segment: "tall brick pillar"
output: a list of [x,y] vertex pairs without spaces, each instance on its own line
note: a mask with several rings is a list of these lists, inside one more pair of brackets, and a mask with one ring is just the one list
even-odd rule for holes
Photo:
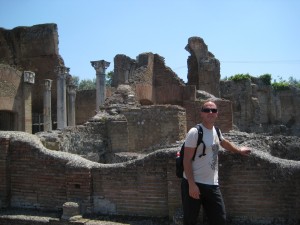
[[103,105],[106,97],[106,93],[105,76],[105,72],[108,67],[109,67],[110,63],[111,62],[107,62],[104,60],[101,60],[97,61],[91,61],[91,65],[93,66],[96,71],[96,111],[99,111],[100,107],[101,106]]

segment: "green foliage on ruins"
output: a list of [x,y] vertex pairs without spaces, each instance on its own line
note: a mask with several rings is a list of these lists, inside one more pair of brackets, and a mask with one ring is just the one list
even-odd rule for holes
[[271,82],[272,78],[271,74],[265,74],[258,77],[263,81],[263,83],[266,85],[271,85]]
[[273,89],[277,91],[290,90],[290,84],[287,82],[276,82],[272,83],[272,85]]
[[[292,86],[293,87],[300,88],[300,80],[298,80],[292,77],[290,77],[288,81],[284,80],[281,78],[279,78],[279,81],[274,80],[274,82],[272,82],[272,75],[270,74],[264,74],[258,77],[258,78],[262,80],[265,85],[271,85],[273,89],[277,91],[290,90]],[[237,82],[237,81],[250,80],[254,79],[254,77],[248,74],[248,73],[246,74],[237,74],[225,79],[226,80],[231,80]]]
[[251,78],[252,76],[247,73],[248,74],[237,74],[228,78],[228,80],[236,81],[251,80]]

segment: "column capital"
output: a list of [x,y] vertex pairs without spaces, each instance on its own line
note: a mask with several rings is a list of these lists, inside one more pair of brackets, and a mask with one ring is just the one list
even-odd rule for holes
[[66,75],[64,74],[68,75],[70,70],[70,68],[63,66],[58,66],[55,68],[55,72],[59,75]]
[[35,73],[31,71],[25,71],[23,72],[24,76],[24,81],[25,83],[34,84],[35,82]]
[[91,61],[91,65],[93,66],[96,71],[97,76],[99,74],[105,74],[105,70],[109,67],[110,64],[111,63],[104,60],[99,60],[97,61]]
[[48,79],[46,79],[44,80],[45,84],[44,82],[45,90],[50,91],[52,86],[52,80]]

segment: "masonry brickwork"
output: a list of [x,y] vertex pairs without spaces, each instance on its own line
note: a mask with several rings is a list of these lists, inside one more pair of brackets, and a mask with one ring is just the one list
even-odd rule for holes
[[[92,162],[75,155],[68,153],[49,150],[43,147],[37,137],[24,133],[0,132],[0,164],[1,170],[0,177],[1,181],[0,208],[11,207],[17,207],[41,210],[62,210],[63,203],[71,201],[79,203],[81,213],[100,213],[120,215],[139,215],[159,217],[169,216],[171,218],[180,206],[180,180],[176,176],[174,170],[175,166],[174,155],[179,147],[170,148],[158,150],[139,159],[117,164],[101,164]],[[237,221],[250,218],[254,221],[262,221],[267,223],[285,220],[287,224],[300,219],[299,214],[300,207],[296,200],[299,198],[300,162],[275,158],[268,153],[264,153],[260,151],[254,151],[250,157],[242,157],[230,153],[220,152],[220,182],[227,209],[228,217]]]

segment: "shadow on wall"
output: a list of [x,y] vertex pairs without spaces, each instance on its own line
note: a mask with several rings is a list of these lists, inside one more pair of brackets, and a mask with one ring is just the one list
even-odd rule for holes
[[[175,174],[175,154],[179,147],[160,149],[139,159],[117,164],[105,164],[95,163],[73,154],[49,150],[44,147],[36,136],[20,132],[0,132],[0,165],[1,169],[0,200],[0,208],[16,208],[35,209],[43,211],[60,211],[65,202],[79,202],[81,214],[93,214],[134,215],[160,217],[167,217],[171,219],[180,205],[180,181]],[[285,220],[288,224],[300,220],[299,210],[300,162],[276,158],[265,152],[254,150],[250,157],[243,157],[225,152],[220,153],[220,180],[229,218],[233,221],[247,220],[252,222],[261,221],[271,222]],[[284,196],[282,190],[286,191]]]

